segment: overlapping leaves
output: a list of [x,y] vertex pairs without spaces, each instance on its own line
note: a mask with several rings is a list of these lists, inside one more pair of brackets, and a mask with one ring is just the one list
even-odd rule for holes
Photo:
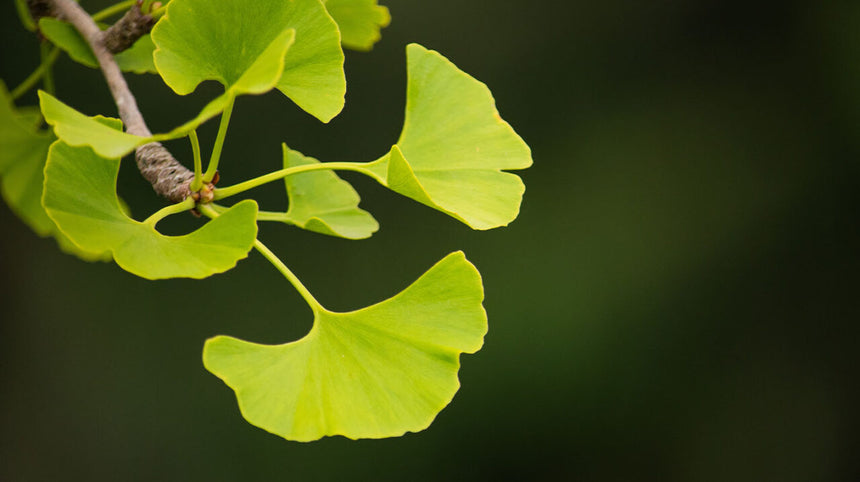
[[136,221],[125,214],[116,194],[116,184],[120,161],[99,156],[88,147],[73,147],[59,140],[51,146],[45,171],[45,190],[43,202],[49,216],[74,244],[84,251],[95,253],[110,252],[117,264],[127,271],[148,279],[179,277],[201,278],[228,270],[247,255],[256,237],[256,203],[250,200],[239,203],[219,217],[186,236],[166,236],[159,233],[151,223]]
[[[275,87],[306,111],[325,122],[337,115],[343,107],[346,84],[343,69],[343,56],[338,28],[319,0],[262,0],[251,2],[243,0],[223,0],[215,4],[207,0],[172,0],[168,6],[166,14],[153,29],[152,38],[157,48],[154,55],[155,64],[164,81],[177,93],[183,95],[190,93],[204,80],[216,80],[228,87],[238,82],[239,78],[252,68],[250,64],[264,57],[264,53],[289,29],[295,30],[295,44],[286,57],[281,56],[282,72],[270,88]],[[274,65],[275,60],[270,58],[268,66]]]
[[[50,17],[46,17],[39,20],[39,30],[50,41],[63,50],[75,61],[91,68],[98,68],[98,63],[88,43],[71,24]],[[113,56],[123,71],[138,73],[156,73],[152,57],[155,47],[149,35],[144,35],[128,49]]]
[[51,143],[56,139],[50,131],[40,130],[41,118],[37,113],[15,108],[4,84],[0,80],[0,191],[7,204],[37,235],[54,237],[62,250],[78,256],[86,260],[100,259],[97,253],[89,253],[79,249],[71,243],[48,216],[41,204],[43,188],[43,171]]
[[350,313],[335,313],[316,306],[314,324],[309,334],[299,341],[275,346],[256,344],[225,336],[219,336],[206,341],[203,357],[205,366],[235,391],[242,414],[250,423],[290,440],[309,441],[330,435],[342,435],[354,439],[399,436],[406,432],[423,430],[451,400],[458,389],[459,354],[479,351],[487,328],[486,314],[482,306],[483,290],[479,273],[460,251],[444,258],[404,291],[381,303]]

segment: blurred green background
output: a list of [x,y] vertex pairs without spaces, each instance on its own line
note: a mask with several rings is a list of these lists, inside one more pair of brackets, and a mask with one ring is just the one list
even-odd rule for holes
[[[280,142],[322,160],[371,160],[385,152],[398,137],[405,100],[405,45],[413,41],[439,51],[492,89],[501,113],[533,148],[535,167],[521,173],[527,188],[520,218],[508,228],[479,233],[361,177],[345,173],[383,227],[372,239],[353,242],[265,224],[261,235],[326,306],[339,311],[362,307],[397,293],[446,253],[462,248],[483,274],[490,327],[482,352],[462,356],[461,391],[427,431],[389,440],[352,441],[338,437],[307,444],[287,442],[243,422],[231,391],[201,366],[202,341],[218,333],[271,344],[297,339],[310,328],[311,314],[291,286],[255,252],[230,273],[203,280],[145,281],[108,264],[88,264],[61,253],[51,240],[37,238],[2,205],[0,212],[0,481],[83,480],[532,480],[825,481],[860,480],[858,457],[858,258],[860,189],[860,3],[855,1],[771,2],[716,0],[497,2],[388,0],[394,21],[372,53],[347,52],[348,99],[343,114],[323,126],[277,93],[238,100],[222,160],[222,178],[227,184],[272,170],[280,163]],[[219,89],[207,83],[193,96],[178,98],[155,76],[127,76],[153,132],[164,131],[192,117]],[[18,25],[12,1],[0,7],[0,78],[16,86],[38,63],[38,41]],[[58,97],[87,114],[116,114],[100,74],[62,58],[57,65]],[[130,163],[121,172],[120,192],[140,219],[162,205]],[[270,186],[255,193],[269,210],[286,206],[282,188]],[[166,224],[177,233],[198,221],[182,215]],[[218,122],[209,122],[200,135],[206,153]],[[186,141],[168,146],[181,158],[190,159]],[[91,13],[109,2],[83,1]]]

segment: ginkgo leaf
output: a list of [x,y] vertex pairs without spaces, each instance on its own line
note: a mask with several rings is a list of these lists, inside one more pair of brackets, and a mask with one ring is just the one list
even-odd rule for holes
[[406,112],[403,131],[397,143],[388,154],[375,162],[372,169],[378,180],[393,190],[452,216],[475,229],[489,229],[506,225],[517,217],[525,187],[517,175],[501,171],[528,168],[532,163],[530,149],[507,122],[503,121],[496,110],[494,100],[487,86],[466,74],[438,53],[415,44],[407,46],[408,79]]
[[95,260],[104,258],[97,253],[91,253],[75,248],[57,228],[55,224],[48,216],[41,204],[44,177],[43,172],[50,145],[56,138],[48,131],[40,130],[41,116],[37,124],[32,111],[25,109],[15,109],[11,97],[2,81],[0,81],[0,193],[11,210],[39,236],[51,236],[55,238],[62,250],[86,260]]
[[459,354],[479,351],[487,330],[486,314],[482,306],[483,290],[479,273],[460,251],[441,260],[404,291],[381,303],[353,312],[337,313],[314,307],[315,320],[310,333],[300,340],[282,345],[261,345],[226,336],[217,336],[206,341],[203,354],[204,366],[235,391],[242,415],[252,424],[290,440],[311,441],[325,436],[342,435],[352,439],[392,437],[425,429],[451,400],[458,389]]
[[[165,82],[181,96],[192,92],[203,80],[217,80],[229,88],[257,61],[273,70],[281,64],[277,78],[266,90],[276,87],[307,112],[326,122],[339,113],[343,106],[346,85],[343,69],[343,55],[337,26],[319,0],[261,0],[250,2],[243,0],[223,0],[214,5],[209,0],[173,0],[169,4],[165,15],[153,29],[152,38],[157,48],[154,54],[156,67]],[[295,29],[295,43],[286,56],[277,57],[266,53],[286,29]]]
[[[39,95],[43,115],[48,123],[54,126],[56,135],[65,142],[73,146],[90,146],[100,155],[111,158],[122,157],[140,146],[150,142],[166,140],[182,137],[206,121],[222,112],[235,96],[243,94],[257,94],[269,91],[282,76],[284,64],[283,57],[295,39],[295,31],[291,29],[284,29],[240,68],[233,71],[226,87],[226,92],[208,103],[195,118],[169,132],[148,137],[139,136],[108,128],[100,124],[96,117],[89,117],[68,106],[47,93],[40,91]],[[93,55],[86,47],[88,54]]]
[[118,265],[127,271],[148,279],[157,279],[177,277],[202,278],[231,269],[241,259],[245,258],[253,245],[257,231],[256,220],[257,204],[249,200],[238,203],[219,217],[185,236],[167,236],[160,234],[152,223],[135,221],[125,213],[115,191],[120,161],[99,156],[89,147],[74,147],[57,140],[50,148],[45,173],[45,187],[43,202],[49,216],[77,247],[86,251],[100,253],[109,251]]
[[376,0],[324,0],[326,8],[337,24],[341,33],[341,39],[343,46],[356,50],[369,51],[381,37],[380,30],[389,25],[391,18],[387,7],[378,5]]
[[[93,68],[98,68],[98,63],[88,43],[71,24],[51,17],[44,17],[39,20],[39,31],[49,40],[68,54],[70,58],[83,65]],[[123,71],[141,74],[146,73],[157,73],[153,61],[153,54],[155,47],[148,33],[139,39],[128,49],[113,56]]]
[[[358,208],[360,197],[350,184],[340,178],[331,170],[308,172],[287,176],[285,180],[289,201],[289,208],[279,220],[309,230],[324,234],[352,239],[361,239],[370,237],[380,226],[370,213]],[[318,160],[289,149],[284,145],[284,168],[312,164],[319,164]]]
[[111,158],[119,158],[130,152],[141,145],[151,142],[150,138],[142,137],[126,133],[99,122],[98,116],[90,117],[83,114],[65,104],[46,92],[40,90],[38,94],[42,113],[47,123],[53,126],[56,135],[66,143],[72,146],[91,146],[100,155]]
[[38,91],[40,106],[46,122],[54,127],[55,134],[63,141],[73,146],[90,146],[100,155],[111,158],[119,158],[131,152],[136,148],[147,143],[184,137],[190,131],[222,112],[231,99],[229,93],[217,97],[206,105],[195,118],[167,133],[154,135],[150,137],[137,136],[107,127],[101,122],[102,116],[88,116],[72,108],[42,90]]

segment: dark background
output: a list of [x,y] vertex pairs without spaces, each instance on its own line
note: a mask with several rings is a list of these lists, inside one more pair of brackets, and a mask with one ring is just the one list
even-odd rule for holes
[[[108,264],[88,264],[61,253],[50,239],[38,239],[2,205],[0,211],[0,480],[482,480],[503,478],[532,480],[825,481],[858,480],[858,253],[860,121],[860,2],[635,1],[497,2],[389,0],[393,22],[371,54],[347,52],[347,108],[327,126],[319,123],[277,93],[238,100],[221,164],[227,185],[279,167],[281,143],[323,160],[371,160],[385,152],[398,137],[404,104],[406,43],[414,41],[439,51],[492,89],[501,113],[533,148],[534,167],[521,173],[527,187],[520,218],[508,228],[479,233],[359,176],[346,174],[383,227],[372,239],[355,242],[264,224],[261,238],[287,262],[323,304],[340,311],[362,307],[397,293],[448,252],[462,248],[483,274],[490,327],[482,352],[462,358],[461,391],[427,431],[394,439],[353,441],[338,437],[305,444],[284,441],[242,421],[232,392],[201,366],[200,353],[205,338],[221,333],[274,344],[299,338],[310,328],[311,315],[292,287],[255,252],[233,271],[204,280],[145,281]],[[155,76],[128,76],[153,131],[164,131],[192,117],[219,89],[207,82],[195,95],[179,99]],[[37,65],[38,42],[18,25],[11,1],[0,7],[0,76],[13,88]],[[56,66],[58,97],[87,114],[116,114],[100,74],[62,58]],[[139,219],[163,205],[130,164],[124,164],[119,190]],[[285,206],[282,189],[272,185],[255,193],[268,210]],[[183,215],[164,224],[177,233],[196,222]],[[201,132],[206,156],[218,121]],[[168,146],[186,160],[190,151],[185,141]],[[91,13],[107,2],[85,1]]]

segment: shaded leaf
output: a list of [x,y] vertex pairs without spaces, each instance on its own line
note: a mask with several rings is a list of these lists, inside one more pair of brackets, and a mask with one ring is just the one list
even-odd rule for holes
[[240,202],[218,218],[189,234],[182,236],[163,236],[149,223],[135,221],[124,212],[115,190],[120,161],[97,156],[89,147],[74,147],[58,140],[51,146],[45,171],[45,189],[43,203],[50,217],[75,245],[84,250],[94,252],[110,251],[117,264],[127,271],[148,279],[179,277],[202,278],[231,269],[241,259],[246,257],[256,237],[256,203],[252,201]]
[[[289,201],[289,209],[280,220],[314,232],[352,239],[361,239],[369,237],[378,230],[379,225],[370,213],[358,208],[360,197],[350,184],[340,178],[331,170],[308,172],[287,176],[285,180]],[[296,151],[290,150],[284,145],[284,168],[320,163],[315,158],[307,157]]]
[[0,80],[0,192],[10,209],[32,229],[38,236],[53,236],[64,251],[78,256],[86,260],[100,259],[99,254],[89,253],[73,247],[48,216],[41,204],[44,177],[43,171],[47,158],[49,148],[55,138],[50,131],[40,130],[41,116],[37,123],[30,109],[16,110],[4,84]]
[[[275,86],[302,108],[326,123],[343,108],[345,89],[342,52],[337,27],[319,0],[263,0],[252,2],[241,0],[222,0],[215,7],[209,0],[172,0],[167,8],[167,12],[152,31],[152,38],[156,45],[155,64],[164,81],[179,95],[189,94],[203,80],[217,80],[230,89],[245,72],[252,70],[251,64],[262,61],[269,69],[259,65],[259,71],[282,69],[274,83],[264,90],[258,89],[252,93],[261,93]],[[286,29],[295,29],[295,42],[286,57],[264,54]]]
[[[93,68],[99,68],[98,63],[88,43],[71,24],[51,17],[45,17],[39,20],[39,27],[42,34],[58,47],[65,51],[72,59],[81,64]],[[157,73],[153,61],[153,54],[155,47],[148,33],[139,39],[128,49],[113,56],[123,71],[141,74],[146,73]]]
[[356,50],[370,50],[381,37],[380,30],[389,25],[391,18],[387,7],[378,5],[376,0],[324,0],[326,9],[338,25],[341,35],[342,46]]
[[309,334],[298,341],[276,346],[256,344],[225,336],[217,336],[206,341],[203,354],[204,366],[235,391],[242,414],[252,424],[290,440],[309,441],[325,436],[342,435],[352,439],[389,437],[425,429],[451,400],[458,389],[459,354],[479,351],[487,329],[486,314],[482,306],[483,290],[479,273],[460,251],[444,258],[401,293],[376,305],[348,313],[336,313],[316,307],[314,324]]
[[381,182],[397,192],[451,215],[475,229],[488,229],[506,225],[516,218],[525,188],[519,176],[501,171],[528,168],[532,163],[530,148],[499,115],[492,96],[486,85],[472,78],[438,53],[415,44],[407,46],[408,68],[407,100],[404,127],[399,140],[389,153],[374,164],[372,171]]

